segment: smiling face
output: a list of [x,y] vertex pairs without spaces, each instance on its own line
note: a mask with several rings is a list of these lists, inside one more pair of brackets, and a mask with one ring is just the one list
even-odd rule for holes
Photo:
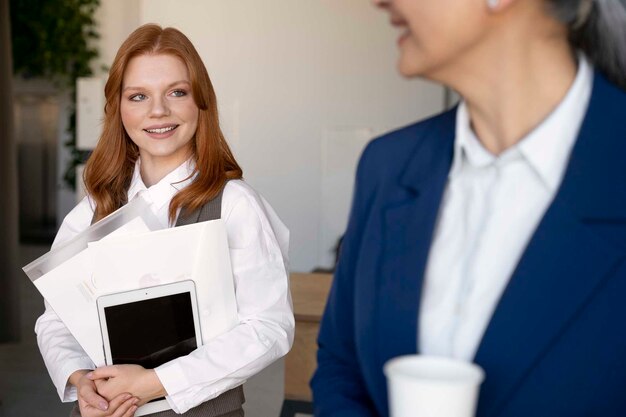
[[390,23],[401,31],[397,42],[400,53],[398,64],[399,71],[407,77],[420,76],[441,81],[441,74],[446,72],[467,57],[484,38],[486,33],[487,2],[483,0],[373,0],[374,4],[390,14]]
[[181,164],[191,156],[191,143],[197,129],[199,110],[193,98],[188,70],[183,61],[172,55],[159,54],[155,55],[139,55],[129,61],[123,76],[120,110],[124,128],[131,139],[138,147],[142,164],[166,167],[172,169]]

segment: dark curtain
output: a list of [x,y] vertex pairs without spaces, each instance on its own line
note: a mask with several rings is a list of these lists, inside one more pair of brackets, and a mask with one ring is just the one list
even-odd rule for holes
[[0,0],[0,93],[0,148],[0,342],[18,341],[19,335],[19,292],[18,279],[23,278],[18,276],[18,206],[17,183],[17,157],[15,139],[13,133],[12,61],[9,10],[9,0]]

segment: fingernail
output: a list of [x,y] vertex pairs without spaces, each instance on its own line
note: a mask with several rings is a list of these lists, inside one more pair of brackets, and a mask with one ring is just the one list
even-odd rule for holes
[[131,398],[132,395],[130,394],[125,394],[123,398],[124,401],[129,400],[127,399]]
[[137,409],[139,407],[135,406],[132,406],[131,408],[131,412],[134,413]]
[[104,411],[106,411],[108,408],[108,404],[106,402],[102,401],[99,404],[99,408]]
[[87,379],[88,378],[92,378],[93,374],[93,372],[90,372],[86,374]]
[[137,404],[139,401],[138,397],[137,399],[136,397],[132,402],[132,404]]

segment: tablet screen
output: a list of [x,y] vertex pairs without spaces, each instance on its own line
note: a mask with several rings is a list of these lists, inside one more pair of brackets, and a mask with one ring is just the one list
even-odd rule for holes
[[104,312],[106,319],[111,355],[113,364],[138,364],[147,369],[151,369],[178,357],[186,355],[197,348],[194,327],[194,322],[190,292],[185,292],[144,300],[105,307]]

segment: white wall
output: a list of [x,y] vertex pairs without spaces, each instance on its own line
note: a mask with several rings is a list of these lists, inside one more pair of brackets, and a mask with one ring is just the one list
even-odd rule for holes
[[138,1],[134,0],[102,0],[95,16],[97,22],[100,35],[98,43],[98,47],[100,55],[92,67],[95,75],[106,74],[116,54],[119,47],[129,34],[139,26],[140,22],[140,5]]
[[243,169],[246,180],[268,199],[291,231],[291,269],[304,271],[330,264],[332,246],[345,226],[352,189],[352,180],[357,157],[365,143],[372,137],[390,129],[422,118],[443,108],[443,88],[418,81],[405,81],[395,71],[397,32],[388,25],[388,16],[377,11],[366,0],[247,0],[225,1],[187,0],[142,0],[137,3],[131,1],[107,0],[101,3],[110,10],[102,15],[124,17],[123,23],[103,22],[103,56],[111,59],[133,22],[142,23],[154,22],[179,28],[191,39],[205,62],[217,93],[223,129]]
[[[154,22],[179,28],[192,40],[204,60],[216,89],[226,133],[243,168],[246,179],[269,200],[291,231],[291,261],[293,270],[307,270],[331,261],[329,252],[338,236],[333,233],[344,228],[351,194],[351,181],[356,157],[367,137],[426,116],[443,109],[443,89],[419,81],[404,81],[395,71],[397,32],[388,25],[388,17],[363,0],[264,0],[213,1],[199,0],[174,1],[164,0],[142,0],[140,8],[140,23]],[[346,158],[345,170],[337,164],[338,154]],[[342,185],[331,188],[333,177]]]
[[[124,40],[139,24],[139,2],[134,0],[103,0],[97,11],[95,17],[100,35],[100,39],[95,42],[100,54],[99,58],[93,61],[92,70],[95,76],[101,76],[105,77],[119,47]],[[83,185],[77,185],[78,192],[72,192],[63,179],[65,171],[71,157],[65,144],[69,138],[67,128],[69,97],[63,96],[60,100],[61,113],[59,119],[57,150],[57,223],[58,227],[66,215],[76,204],[77,199],[83,198],[84,192],[79,188]]]

